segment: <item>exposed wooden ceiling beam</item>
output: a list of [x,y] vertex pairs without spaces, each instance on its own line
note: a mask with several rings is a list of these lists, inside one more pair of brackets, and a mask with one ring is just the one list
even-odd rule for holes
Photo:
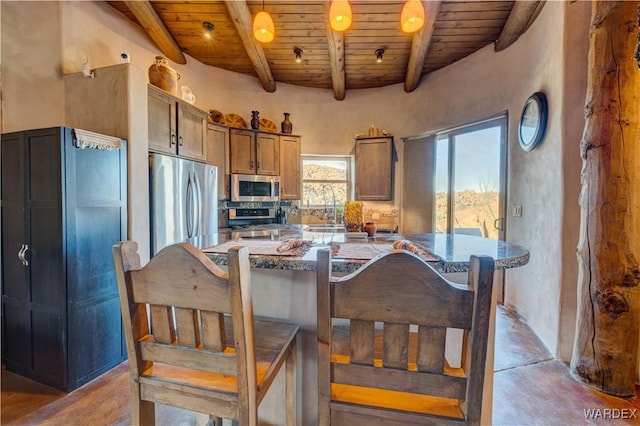
[[276,88],[276,84],[261,44],[255,40],[252,34],[253,23],[251,14],[246,1],[232,0],[226,0],[225,3],[229,14],[242,41],[244,48],[252,63],[258,77],[265,91],[270,92],[275,92]]
[[413,37],[411,50],[407,67],[404,85],[405,92],[411,92],[417,88],[421,77],[425,58],[428,51],[437,17],[439,12],[441,0],[435,0],[433,1],[423,1],[425,12],[425,22],[422,28]]
[[515,1],[511,11],[500,35],[495,43],[495,51],[497,52],[505,49],[515,42],[528,28],[535,19],[544,5],[545,1]]
[[344,38],[344,34],[333,30],[329,24],[330,20],[329,14],[330,6],[330,2],[324,2],[324,20],[326,28],[327,40],[330,66],[333,92],[335,100],[344,100],[346,87],[345,78],[345,61]]
[[164,55],[171,60],[179,64],[186,64],[186,59],[177,43],[149,1],[123,1],[126,5],[140,23],[151,38],[155,42],[157,46]]

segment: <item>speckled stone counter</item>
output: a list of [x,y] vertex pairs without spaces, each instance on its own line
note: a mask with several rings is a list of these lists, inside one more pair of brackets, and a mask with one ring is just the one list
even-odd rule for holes
[[[300,238],[312,241],[312,248],[301,257],[287,256],[250,255],[251,266],[255,268],[306,271],[314,271],[318,249],[329,247],[331,243],[350,244],[348,243],[388,244],[400,239],[406,239],[421,244],[439,256],[441,260],[428,263],[437,270],[444,273],[468,271],[469,255],[487,255],[493,257],[497,270],[522,266],[529,262],[529,251],[524,247],[504,241],[491,240],[474,236],[454,234],[378,234],[374,237],[366,239],[349,239],[344,232],[337,232],[304,225],[262,225],[231,231],[219,232],[217,242],[202,247],[214,245],[233,240],[241,241],[255,239],[264,239],[278,241],[284,241],[291,238]],[[367,262],[360,259],[332,259],[333,272],[351,273]],[[206,253],[217,264],[226,266],[226,254]]]

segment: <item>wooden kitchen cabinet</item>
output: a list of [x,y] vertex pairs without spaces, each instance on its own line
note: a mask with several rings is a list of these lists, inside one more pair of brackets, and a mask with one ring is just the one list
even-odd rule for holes
[[388,201],[392,200],[393,177],[393,136],[386,137],[366,138],[356,139],[355,146],[355,199],[365,201]]
[[172,154],[199,161],[205,161],[207,140],[206,136],[207,126],[207,113],[149,84],[148,89],[148,123],[149,151]]
[[3,134],[1,142],[2,303],[2,361],[8,370],[64,391],[71,391],[95,378],[122,362],[126,357],[121,321],[120,304],[111,249],[112,245],[127,238],[127,150],[124,142],[120,148],[107,150],[79,145],[76,131],[66,126]]
[[279,162],[279,135],[271,133],[257,132],[251,130],[237,129],[230,129],[230,172],[241,174],[278,175],[280,171]]
[[280,138],[277,134],[257,132],[256,135],[256,174],[265,175],[272,175],[276,176],[280,174],[280,159],[279,154],[280,142]]
[[229,199],[230,194],[229,157],[229,138],[230,129],[225,126],[213,123],[208,123],[207,128],[207,163],[218,167],[218,199]]
[[280,135],[280,200],[297,200],[301,199],[301,188],[302,186],[300,174],[301,170],[301,140],[300,136]]

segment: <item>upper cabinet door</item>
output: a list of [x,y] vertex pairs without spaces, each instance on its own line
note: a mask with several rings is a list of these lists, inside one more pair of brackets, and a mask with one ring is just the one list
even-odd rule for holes
[[255,133],[249,130],[231,129],[230,132],[230,173],[249,174],[255,174]]
[[161,90],[150,85],[148,89],[148,125],[149,147],[150,151],[177,155],[199,161],[206,161],[206,143],[207,113]]
[[218,199],[229,199],[229,186],[230,182],[229,171],[229,128],[212,123],[209,123],[207,127],[207,163],[218,168]]
[[355,177],[356,182],[355,189],[355,199],[366,201],[387,201],[392,200],[392,191],[393,183],[392,179],[393,171],[393,137],[381,137],[377,138],[356,139],[355,148],[355,166],[356,164]]
[[177,102],[178,149],[179,155],[196,160],[206,160],[206,113],[186,103]]
[[297,200],[301,199],[301,186],[302,186],[300,174],[301,166],[301,138],[297,136],[281,136],[280,137],[280,200]]
[[173,154],[177,154],[176,104],[175,99],[169,95],[159,90],[150,88],[148,99],[148,128],[149,150],[159,152]]
[[275,134],[258,132],[256,135],[256,157],[257,161],[256,166],[256,174],[265,175],[279,175],[280,170],[279,163],[279,136]]

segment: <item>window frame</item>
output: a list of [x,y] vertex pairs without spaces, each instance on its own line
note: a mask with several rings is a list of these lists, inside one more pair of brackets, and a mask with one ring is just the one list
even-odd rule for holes
[[[347,189],[347,198],[345,201],[353,200],[354,196],[353,192],[354,170],[354,159],[353,155],[327,155],[303,154],[301,159],[302,175],[302,184],[301,207],[306,208],[318,208],[324,206],[321,204],[311,204],[307,205],[305,199],[304,187],[305,183],[323,184],[346,183]],[[304,178],[304,168],[306,160],[325,161],[345,161],[346,165],[346,180],[313,180]]]

